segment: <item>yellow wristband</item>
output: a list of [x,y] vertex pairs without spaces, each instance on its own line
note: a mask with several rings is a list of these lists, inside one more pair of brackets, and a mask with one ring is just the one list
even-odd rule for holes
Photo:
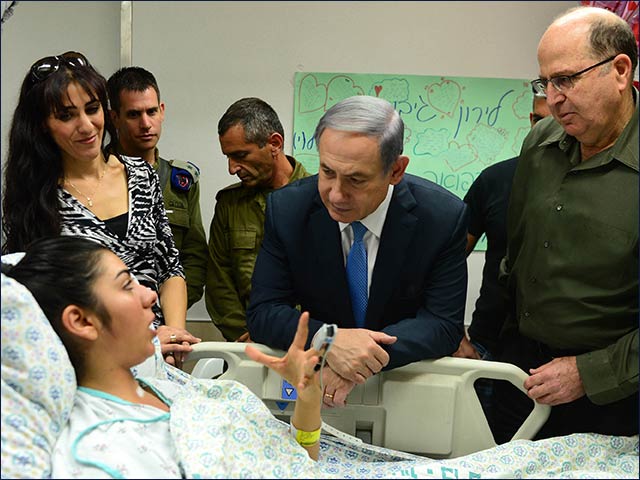
[[319,442],[321,433],[321,428],[311,432],[299,430],[294,427],[292,423],[290,423],[290,430],[293,437],[301,446],[305,447],[309,447]]

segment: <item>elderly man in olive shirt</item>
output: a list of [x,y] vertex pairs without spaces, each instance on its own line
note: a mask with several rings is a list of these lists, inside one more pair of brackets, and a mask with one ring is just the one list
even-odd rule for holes
[[[524,142],[514,180],[508,214],[508,250],[503,266],[515,304],[511,335],[506,334],[500,360],[515,363],[532,375],[523,383],[530,399],[554,406],[549,419],[536,438],[586,432],[616,435],[638,434],[638,115],[637,92],[631,83],[638,59],[637,43],[628,24],[611,12],[593,7],[577,7],[555,20],[543,35],[537,51],[541,77],[531,83],[541,93],[545,93],[553,117],[542,120]],[[532,402],[500,381],[494,401],[498,410],[494,420],[497,442],[509,441]]]

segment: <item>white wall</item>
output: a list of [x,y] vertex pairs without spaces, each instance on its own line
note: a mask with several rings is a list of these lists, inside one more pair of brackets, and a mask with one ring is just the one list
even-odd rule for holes
[[[201,203],[206,231],[213,215],[215,192],[236,180],[229,176],[217,139],[217,121],[231,103],[244,96],[258,96],[269,102],[280,115],[286,133],[293,130],[293,80],[295,71],[312,71],[518,78],[534,78],[537,74],[536,50],[538,39],[554,17],[579,1],[444,2],[363,2],[296,2],[292,1],[250,2],[161,2],[133,1],[132,61],[156,74],[167,110],[160,148],[163,156],[190,160],[198,164],[202,170]],[[2,157],[4,161],[8,128],[22,78],[32,62],[40,57],[73,49],[83,51],[106,77],[119,66],[119,2],[80,2],[20,2],[2,32]],[[466,319],[468,325],[481,280],[484,253],[473,253],[469,258],[470,277]],[[189,320],[209,319],[202,301],[189,310]],[[291,152],[291,136],[286,137],[285,150]]]
[[120,6],[119,2],[33,1],[20,1],[14,8],[14,14],[2,25],[1,40],[1,129],[2,135],[0,139],[2,162],[6,157],[8,134],[12,117],[19,95],[20,86],[30,66],[40,58],[72,50],[83,52],[98,71],[107,76],[119,67]]

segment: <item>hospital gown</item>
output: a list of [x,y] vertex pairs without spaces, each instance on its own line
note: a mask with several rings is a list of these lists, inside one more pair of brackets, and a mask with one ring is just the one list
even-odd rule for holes
[[133,404],[103,393],[83,388],[79,389],[70,422],[59,438],[53,454],[53,476],[60,478],[279,478],[314,478],[321,475],[317,465],[289,434],[285,425],[271,415],[263,402],[241,384],[233,381],[193,381],[178,389],[174,383],[156,379],[139,379],[150,386],[171,404],[170,414],[152,406]]

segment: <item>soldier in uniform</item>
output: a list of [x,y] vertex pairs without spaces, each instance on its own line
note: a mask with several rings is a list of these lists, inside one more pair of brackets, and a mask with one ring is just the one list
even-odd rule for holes
[[302,165],[283,151],[284,131],[276,113],[270,105],[258,98],[243,98],[230,106],[217,124],[222,153],[227,157],[229,174],[238,176],[241,181],[217,192],[214,216],[210,226],[209,245],[209,257],[205,295],[206,307],[214,323],[228,341],[250,341],[246,325],[245,313],[249,300],[253,270],[264,232],[266,198],[269,193],[294,181],[309,175]]
[[179,251],[187,282],[188,308],[202,297],[206,277],[207,245],[201,217],[198,167],[190,162],[178,160],[166,160],[160,156],[156,146],[160,138],[164,116],[164,103],[160,102],[160,94],[156,79],[150,72],[140,67],[124,67],[112,75],[108,81],[108,91],[110,99],[111,115],[118,132],[118,141],[115,148],[119,154],[144,158],[158,173],[162,187],[166,212],[173,235],[176,247]]

